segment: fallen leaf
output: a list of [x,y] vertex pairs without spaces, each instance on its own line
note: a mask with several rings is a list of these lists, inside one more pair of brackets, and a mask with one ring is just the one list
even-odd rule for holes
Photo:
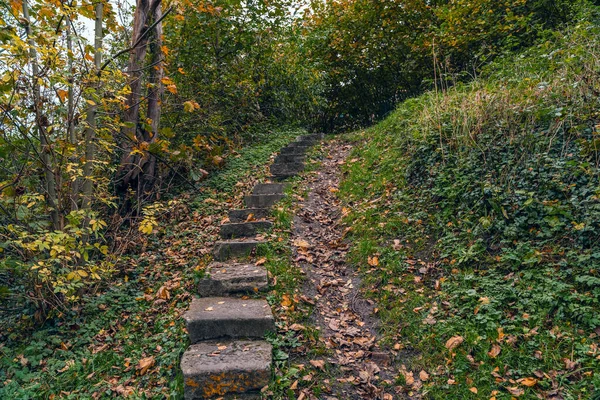
[[325,362],[324,360],[310,360],[310,364],[314,366],[314,367],[319,369],[324,370]]
[[451,350],[455,348],[464,342],[464,338],[461,336],[457,335],[449,339],[448,340],[445,345],[445,347],[449,350]]
[[136,367],[136,371],[137,369],[139,375],[143,375],[146,374],[149,369],[154,365],[155,361],[154,357],[150,355],[150,357],[143,358],[139,361],[137,366]]
[[259,266],[265,264],[267,260],[266,258],[262,258],[258,260],[257,260],[255,264],[255,265]]
[[160,299],[167,300],[171,299],[170,298],[170,294],[168,290],[167,290],[165,286],[163,286],[159,288],[156,294],[156,297]]
[[469,390],[470,391],[475,394],[478,394],[478,389],[476,387],[473,387],[469,388]]
[[419,374],[419,378],[423,381],[427,381],[428,380],[430,376],[429,375],[425,370],[421,370]]
[[373,267],[375,267],[379,265],[379,261],[378,257],[374,256],[375,257],[369,257],[368,260],[368,264]]
[[285,293],[282,297],[281,306],[285,307],[289,307],[293,304],[290,296],[286,294]]
[[493,344],[492,347],[488,353],[488,354],[491,358],[495,358],[499,355],[501,351],[501,347],[497,344]]
[[307,249],[311,246],[310,245],[306,240],[301,239],[297,239],[293,241],[294,246],[298,247],[302,249]]
[[508,392],[512,394],[513,396],[518,397],[524,394],[524,390],[522,388],[516,387],[507,387]]
[[517,382],[523,385],[528,387],[532,387],[536,385],[538,381],[535,378],[531,377],[527,377],[525,378],[524,378],[517,380]]

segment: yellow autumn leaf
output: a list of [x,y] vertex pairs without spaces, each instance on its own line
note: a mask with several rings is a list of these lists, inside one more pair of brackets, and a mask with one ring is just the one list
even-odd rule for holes
[[524,386],[528,387],[532,387],[536,385],[538,381],[535,378],[531,377],[527,377],[525,378],[524,378],[517,380],[517,382]]
[[63,102],[64,102],[68,95],[68,91],[60,89],[57,89],[56,92],[59,97],[62,103]]
[[379,265],[379,261],[378,257],[374,256],[375,257],[369,257],[368,260],[368,264],[371,266],[375,267]]
[[187,112],[193,112],[194,110],[194,105],[192,101],[187,101],[183,103],[184,111]]
[[285,293],[282,297],[281,306],[285,307],[289,307],[293,304],[292,300],[290,296],[286,294]]

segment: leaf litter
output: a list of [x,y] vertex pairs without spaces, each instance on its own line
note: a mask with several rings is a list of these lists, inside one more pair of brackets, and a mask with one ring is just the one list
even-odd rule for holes
[[[332,141],[325,145],[325,157],[318,171],[307,179],[308,196],[300,203],[294,219],[294,227],[291,238],[295,265],[303,271],[307,277],[303,289],[303,298],[309,300],[314,306],[312,321],[320,332],[319,340],[329,350],[323,359],[310,361],[311,365],[321,370],[333,370],[335,377],[326,388],[329,393],[324,397],[311,392],[310,388],[301,391],[298,397],[309,399],[382,399],[387,400],[400,397],[401,387],[394,388],[394,380],[401,371],[397,369],[395,359],[397,351],[382,348],[377,331],[379,322],[376,316],[377,306],[373,301],[365,299],[360,292],[361,280],[357,271],[345,261],[350,245],[344,240],[345,228],[341,223],[343,212],[340,201],[337,197],[342,167],[351,149],[350,145]],[[376,256],[368,262],[373,265],[379,264]],[[420,377],[429,379],[424,370]],[[412,379],[419,387],[420,379]],[[296,330],[305,328],[294,326]]]

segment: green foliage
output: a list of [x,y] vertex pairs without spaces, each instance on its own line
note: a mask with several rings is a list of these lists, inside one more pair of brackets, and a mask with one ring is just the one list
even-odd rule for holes
[[548,30],[553,30],[570,22],[582,10],[587,9],[588,1],[509,0],[410,1],[373,2],[366,0],[338,1],[313,2],[312,12],[307,18],[309,27],[307,31],[312,57],[319,62],[325,76],[325,94],[329,102],[322,122],[327,129],[342,129],[370,123],[393,110],[395,104],[430,88],[450,85],[470,79],[480,72],[481,67],[500,54],[530,46]]
[[[600,311],[599,168],[597,148],[599,79],[591,72],[600,67],[594,55],[600,50],[600,27],[584,20],[566,34],[555,33],[546,41],[519,55],[498,60],[485,69],[483,77],[442,92],[431,92],[402,104],[387,120],[353,138],[359,143],[347,167],[349,175],[340,192],[348,203],[348,223],[352,228],[353,260],[370,274],[365,275],[373,297],[379,301],[386,337],[419,351],[423,357],[414,361],[414,370],[438,371],[433,380],[424,386],[430,398],[471,398],[473,386],[481,397],[511,398],[508,393],[524,391],[521,398],[543,397],[554,391],[565,398],[590,398],[598,387],[597,333]],[[465,342],[450,353],[445,342],[458,334]],[[380,268],[367,267],[368,257],[379,256]],[[499,346],[499,355],[492,352],[493,346]]]
[[[183,397],[183,378],[178,367],[181,356],[190,343],[181,314],[188,308],[191,295],[196,289],[196,278],[202,274],[208,258],[199,255],[207,253],[218,236],[218,227],[233,203],[240,201],[257,179],[262,179],[268,170],[266,166],[272,154],[304,131],[291,130],[271,133],[256,145],[241,149],[226,166],[201,183],[197,193],[187,194],[147,207],[144,214],[153,228],[152,234],[139,237],[141,251],[125,255],[118,260],[118,272],[97,285],[78,302],[62,309],[61,318],[47,319],[42,326],[31,323],[34,316],[20,308],[18,314],[2,314],[0,318],[0,394],[1,399],[58,398],[77,399],[98,397],[103,398],[159,399]],[[276,264],[287,262],[289,247],[279,244]],[[290,272],[280,280],[286,284],[300,283],[300,274]],[[138,367],[141,360],[153,357],[152,367],[143,373]],[[8,306],[3,297],[7,293],[0,284],[0,312]],[[283,346],[295,346],[293,338],[278,341]],[[0,279],[5,278],[4,270],[0,269]],[[18,268],[22,264],[16,263],[11,268]],[[19,283],[10,281],[13,288]]]
[[[162,125],[177,133],[173,141],[191,161],[203,157],[211,167],[213,158],[222,156],[229,148],[243,141],[255,140],[257,132],[267,123],[304,124],[310,123],[313,114],[322,101],[318,89],[319,77],[314,68],[303,56],[303,42],[298,25],[289,12],[289,3],[285,1],[265,2],[243,2],[236,0],[220,0],[209,4],[188,2],[176,19],[169,21],[165,31],[172,71],[171,76],[177,88],[168,104]],[[182,100],[187,100],[181,109]]]

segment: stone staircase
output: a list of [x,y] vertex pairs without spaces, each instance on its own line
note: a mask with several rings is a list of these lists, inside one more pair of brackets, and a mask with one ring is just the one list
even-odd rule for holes
[[[269,383],[271,375],[272,347],[264,339],[266,332],[275,331],[274,318],[270,307],[265,299],[251,299],[239,296],[261,292],[269,288],[266,268],[247,261],[263,241],[256,239],[256,234],[272,228],[272,222],[265,219],[270,215],[269,209],[284,196],[285,183],[258,183],[245,198],[246,209],[229,211],[229,223],[221,225],[220,234],[222,240],[215,243],[213,254],[214,262],[207,267],[206,275],[198,285],[198,297],[194,298],[189,309],[184,315],[191,344],[182,357],[181,366],[183,372],[185,399],[211,399],[216,398],[237,399],[260,398],[260,389]],[[274,181],[282,181],[303,171],[306,151],[320,139],[320,135],[304,135],[281,150],[270,170]]]

